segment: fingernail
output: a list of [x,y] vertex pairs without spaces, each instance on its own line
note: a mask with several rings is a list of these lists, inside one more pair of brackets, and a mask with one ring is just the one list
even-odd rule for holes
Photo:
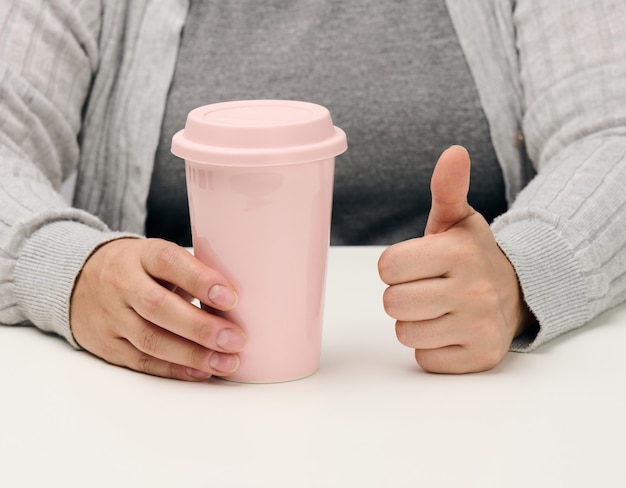
[[233,329],[222,329],[218,334],[216,339],[216,343],[218,347],[225,351],[230,352],[237,352],[243,349],[245,345],[246,340],[244,335],[240,331]]
[[209,299],[212,303],[220,308],[227,310],[233,309],[237,302],[237,295],[230,289],[225,286],[221,285],[214,285],[210,290],[208,296]]
[[237,370],[239,366],[239,358],[237,355],[218,353],[220,352],[214,352],[211,356],[209,360],[209,365],[214,371],[222,373],[231,373]]

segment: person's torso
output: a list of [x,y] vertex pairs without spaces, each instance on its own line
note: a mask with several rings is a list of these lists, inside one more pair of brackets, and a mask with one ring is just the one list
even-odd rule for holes
[[336,244],[387,244],[422,234],[430,205],[429,181],[435,163],[442,150],[455,143],[467,146],[473,161],[470,203],[489,220],[506,210],[504,185],[478,95],[443,0],[347,1],[238,0],[234,1],[192,1],[166,109],[149,198],[146,233],[190,245],[183,164],[170,153],[171,136],[184,125],[187,112],[198,106],[226,100],[265,98],[296,99],[319,103],[330,109],[335,124],[347,132],[350,149],[337,159],[331,243]]

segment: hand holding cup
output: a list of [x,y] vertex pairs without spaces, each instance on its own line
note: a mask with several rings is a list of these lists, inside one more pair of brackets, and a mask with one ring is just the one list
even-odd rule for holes
[[74,338],[80,346],[110,363],[153,375],[192,381],[202,380],[214,375],[226,376],[236,371],[239,365],[238,353],[245,348],[246,340],[245,334],[238,325],[194,306],[189,299],[193,297],[217,310],[231,310],[237,305],[237,293],[227,279],[195,258],[187,250],[172,243],[158,239],[132,239],[126,238],[109,242],[98,248],[87,261],[77,280],[71,301],[70,322]]

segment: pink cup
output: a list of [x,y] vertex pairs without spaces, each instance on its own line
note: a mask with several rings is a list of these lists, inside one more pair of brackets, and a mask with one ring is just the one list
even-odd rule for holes
[[236,308],[222,315],[240,325],[247,333],[248,345],[240,355],[241,363],[239,370],[227,379],[243,382],[263,383],[289,381],[309,376],[319,368],[320,359],[327,255],[329,244],[335,157],[347,149],[346,136],[342,130],[334,126],[328,110],[321,106],[305,102],[274,100],[253,100],[219,103],[197,108],[189,113],[185,127],[172,138],[172,152],[185,160],[194,253],[203,262],[224,274],[236,287],[239,297]]

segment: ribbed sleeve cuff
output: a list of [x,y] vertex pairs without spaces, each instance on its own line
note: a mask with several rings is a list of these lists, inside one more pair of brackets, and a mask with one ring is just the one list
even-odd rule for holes
[[40,329],[58,334],[63,337],[75,348],[79,348],[71,332],[69,318],[70,301],[75,281],[86,260],[97,247],[109,241],[124,237],[139,237],[134,234],[130,234],[98,230],[74,221],[59,221],[43,226],[30,236],[21,251],[15,266],[15,291],[19,306],[34,324]]
[[527,304],[539,322],[539,329],[535,336],[518,336],[511,345],[511,351],[527,352],[552,339],[587,322],[592,317],[585,292],[586,288],[584,276],[572,250],[565,243],[553,226],[540,220],[521,220],[507,223],[503,220],[494,222],[493,230],[496,240],[516,270]]

